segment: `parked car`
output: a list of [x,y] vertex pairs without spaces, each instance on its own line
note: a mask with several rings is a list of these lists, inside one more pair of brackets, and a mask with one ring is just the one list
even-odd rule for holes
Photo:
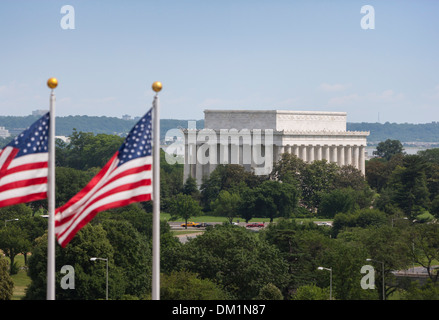
[[251,224],[247,224],[246,227],[250,227],[250,228],[254,227],[258,227],[258,228],[266,226],[262,223],[249,223]]
[[[200,223],[189,222],[187,222],[187,227],[195,227]],[[186,227],[186,224],[184,223],[180,225],[182,226],[180,227]]]
[[213,226],[212,224],[206,223],[202,222],[204,223],[199,223],[194,227],[201,228],[199,227],[204,227]]

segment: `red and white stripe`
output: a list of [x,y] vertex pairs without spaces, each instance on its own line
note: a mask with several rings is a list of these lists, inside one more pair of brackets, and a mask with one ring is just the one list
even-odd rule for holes
[[59,244],[64,248],[79,230],[89,222],[99,212],[113,208],[124,206],[134,202],[145,201],[151,200],[152,188],[152,156],[146,156],[128,161],[119,166],[118,151],[96,176],[77,194],[64,205],[56,210],[55,215],[55,231]]
[[0,207],[39,200],[47,198],[48,157],[48,153],[35,153],[17,157],[16,156],[19,150],[10,146],[6,146],[0,153]]

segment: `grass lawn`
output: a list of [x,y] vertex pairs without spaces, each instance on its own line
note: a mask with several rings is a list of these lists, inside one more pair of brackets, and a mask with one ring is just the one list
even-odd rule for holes
[[[20,269],[17,274],[11,276],[11,277],[14,282],[14,290],[12,298],[12,300],[20,300],[25,294],[25,290],[26,288],[31,282],[26,270],[22,269]],[[24,257],[21,255],[16,255],[15,259],[20,267],[24,266]]]
[[180,235],[191,234],[198,233],[202,233],[205,231],[203,230],[171,230],[172,234],[176,236]]
[[[192,217],[187,221],[198,222],[198,223],[205,222],[228,222],[227,218],[223,217],[212,216],[206,215],[202,215],[204,216]],[[333,219],[328,219],[306,218],[296,218],[295,220],[300,223],[302,221],[306,222],[307,221],[328,221]],[[270,222],[270,218],[253,218],[248,222],[266,222],[266,223]],[[167,213],[161,212],[160,216],[161,220],[165,220],[170,221],[170,219],[171,215]],[[236,223],[238,219],[241,222],[245,222],[245,220],[241,218],[235,218],[232,220]],[[177,219],[176,222],[184,222],[184,220],[182,219]],[[275,217],[274,222],[275,222],[279,219]]]

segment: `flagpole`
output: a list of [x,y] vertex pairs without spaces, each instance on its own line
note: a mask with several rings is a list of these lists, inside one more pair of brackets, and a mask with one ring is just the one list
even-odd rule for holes
[[153,116],[154,117],[153,124],[153,199],[153,210],[152,233],[153,250],[152,265],[152,300],[160,300],[160,110],[158,93],[162,88],[162,84],[159,82],[154,82],[152,87],[156,94],[154,97],[153,104],[154,111]]
[[54,217],[55,205],[55,99],[54,89],[58,86],[58,82],[56,78],[50,78],[47,83],[48,87],[51,89],[50,104],[50,114],[49,137],[49,151],[48,174],[48,234],[47,279],[47,300],[55,300],[55,221]]

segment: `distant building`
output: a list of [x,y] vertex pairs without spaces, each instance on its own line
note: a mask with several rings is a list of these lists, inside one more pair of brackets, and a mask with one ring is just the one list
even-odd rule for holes
[[6,138],[12,135],[10,133],[9,130],[5,129],[5,128],[6,127],[0,127],[0,137],[2,138]]
[[14,135],[18,135],[25,130],[27,129],[25,128],[13,128],[9,130],[10,134],[16,136]]
[[70,138],[65,136],[55,136],[55,139],[59,139],[66,143],[70,143]]
[[129,115],[126,114],[122,116],[122,119],[125,120],[132,120],[132,117]]
[[[346,124],[347,113],[342,112],[295,111],[277,110],[205,110],[205,129],[201,130],[191,129],[184,129],[185,156],[184,171],[184,181],[190,176],[195,178],[200,186],[204,177],[208,177],[218,164],[234,163],[243,165],[248,170],[257,168],[258,164],[254,160],[255,150],[265,150],[266,163],[272,164],[278,161],[282,153],[290,153],[309,163],[318,160],[324,159],[342,166],[351,164],[365,174],[365,149],[369,132],[355,131],[346,131]],[[261,133],[261,130],[272,130],[272,142],[268,146],[260,139],[254,141],[254,137]],[[229,143],[229,138],[235,142]],[[224,132],[224,138],[220,135]],[[209,139],[207,144],[206,135]]]
[[32,111],[32,116],[42,116],[48,112],[50,111],[48,110],[41,110],[40,109]]

